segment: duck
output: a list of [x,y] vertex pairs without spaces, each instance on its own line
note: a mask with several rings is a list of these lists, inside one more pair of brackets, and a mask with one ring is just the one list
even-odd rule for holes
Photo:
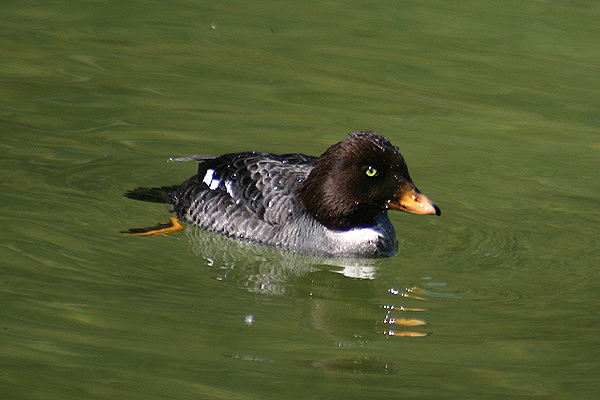
[[[220,156],[192,156],[170,160],[180,162],[194,160],[198,162],[198,172],[179,186],[156,188],[149,191],[141,188],[126,193],[127,197],[155,201],[164,199],[173,206],[170,222],[152,227],[131,229],[123,233],[134,235],[155,235],[184,229],[181,221],[204,230],[240,240],[277,248],[295,253],[333,257],[384,257],[396,254],[398,246],[395,230],[387,214],[388,210],[397,210],[419,215],[441,215],[440,209],[419,191],[411,179],[405,161],[398,148],[385,137],[370,130],[351,132],[348,138],[329,147],[318,157],[298,153],[280,154],[252,151],[225,154]],[[167,192],[164,196],[156,193]]]

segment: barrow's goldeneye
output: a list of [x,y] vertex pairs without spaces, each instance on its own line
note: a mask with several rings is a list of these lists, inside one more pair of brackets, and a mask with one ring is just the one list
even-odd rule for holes
[[[371,131],[359,131],[350,134],[349,138],[331,146],[319,158],[302,154],[288,154],[280,155],[258,152],[233,153],[220,156],[194,156],[172,160],[177,161],[198,160],[198,173],[163,197],[174,206],[172,222],[175,226],[164,230],[166,225],[150,228],[133,229],[125,233],[147,235],[182,229],[176,218],[208,231],[305,254],[336,256],[369,257],[393,255],[398,248],[394,229],[387,215],[387,209],[405,211],[410,213],[440,215],[440,209],[416,188],[409,176],[406,164],[398,149],[386,138]],[[159,192],[169,188],[147,189],[140,188],[127,193],[128,197],[155,201]]]

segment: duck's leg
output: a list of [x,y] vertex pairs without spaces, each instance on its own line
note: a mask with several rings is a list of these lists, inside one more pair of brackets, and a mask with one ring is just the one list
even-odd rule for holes
[[161,234],[165,234],[180,231],[184,229],[183,225],[180,224],[177,218],[172,216],[167,223],[160,223],[154,226],[148,227],[136,228],[132,228],[127,231],[122,231],[120,232],[128,235],[147,236]]

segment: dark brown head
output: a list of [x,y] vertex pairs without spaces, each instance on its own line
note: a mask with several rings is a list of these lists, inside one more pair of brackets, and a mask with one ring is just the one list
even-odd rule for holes
[[349,138],[330,147],[316,161],[308,177],[298,188],[298,197],[305,208],[320,222],[333,229],[345,229],[375,225],[375,216],[389,208],[419,214],[433,214],[440,215],[440,210],[416,189],[409,176],[406,164],[398,149],[390,143],[388,139],[371,131],[360,131],[350,134]]

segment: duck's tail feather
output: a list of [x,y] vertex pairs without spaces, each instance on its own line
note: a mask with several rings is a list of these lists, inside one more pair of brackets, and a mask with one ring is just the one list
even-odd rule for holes
[[139,187],[135,189],[125,192],[124,196],[135,200],[139,200],[143,201],[159,203],[170,203],[170,194],[178,189],[179,185],[173,186],[166,186],[151,188]]
[[176,162],[180,163],[182,162],[197,161],[199,162],[213,159],[218,158],[218,156],[210,155],[191,155],[193,156],[182,157],[174,158],[176,157],[171,157],[166,161],[171,162]]

